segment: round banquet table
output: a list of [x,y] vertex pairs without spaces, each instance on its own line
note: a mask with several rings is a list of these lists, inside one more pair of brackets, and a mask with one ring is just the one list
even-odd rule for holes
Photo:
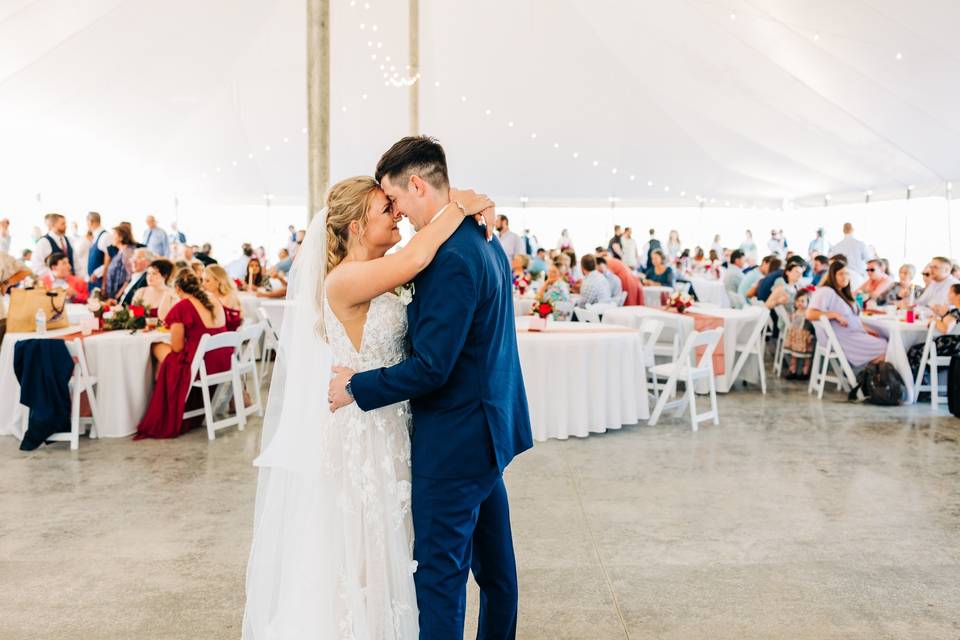
[[888,341],[886,356],[886,361],[893,365],[901,376],[906,387],[907,395],[906,403],[913,403],[915,395],[915,381],[908,361],[907,352],[911,346],[923,343],[926,339],[928,328],[925,322],[908,323],[893,315],[872,315],[862,314],[861,319],[863,324]]
[[626,327],[550,321],[545,332],[528,332],[523,318],[518,318],[517,329],[518,348],[535,440],[566,439],[571,436],[582,437],[646,420],[649,416],[646,376],[639,333]]
[[[135,433],[136,427],[147,407],[153,386],[153,364],[151,358],[151,346],[154,342],[169,341],[169,333],[159,331],[131,333],[127,331],[110,331],[82,338],[85,352],[92,375],[98,377],[97,396],[100,413],[100,422],[97,426],[100,437],[125,437]],[[26,408],[19,404],[20,388],[13,367],[14,347],[19,340],[39,338],[35,333],[7,333],[0,348],[0,435],[13,435],[19,439],[23,437],[22,412]],[[79,333],[79,328],[75,326],[48,332],[45,337],[50,339]]]
[[698,300],[702,303],[709,304],[724,308],[730,308],[731,304],[722,279],[720,280],[698,276],[691,276],[690,279],[693,290],[696,292]]

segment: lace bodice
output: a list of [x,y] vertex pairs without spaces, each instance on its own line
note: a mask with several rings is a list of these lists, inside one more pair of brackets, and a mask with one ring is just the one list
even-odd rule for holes
[[329,343],[333,352],[335,363],[359,371],[393,366],[407,357],[406,337],[407,333],[406,309],[398,297],[390,292],[371,300],[359,352],[355,348],[341,323],[336,317],[326,301],[324,305],[326,325]]

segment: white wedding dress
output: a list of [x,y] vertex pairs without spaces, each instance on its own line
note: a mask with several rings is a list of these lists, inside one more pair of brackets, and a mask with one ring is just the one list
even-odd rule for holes
[[418,614],[413,576],[410,465],[410,410],[407,402],[363,413],[354,403],[330,415],[326,402],[330,364],[342,365],[359,372],[393,365],[406,358],[406,308],[394,294],[383,294],[370,302],[360,350],[356,349],[324,299],[323,313],[327,342],[316,335],[317,305],[315,296],[317,277],[309,278],[312,259],[302,259],[296,287],[285,306],[279,353],[264,424],[263,452],[255,463],[261,468],[253,539],[247,577],[243,633],[245,640],[417,640]]

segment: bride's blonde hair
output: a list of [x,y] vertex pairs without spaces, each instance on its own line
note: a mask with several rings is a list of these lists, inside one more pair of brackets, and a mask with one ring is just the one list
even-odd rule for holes
[[326,270],[328,274],[347,256],[349,236],[349,225],[356,220],[359,226],[359,234],[363,231],[366,220],[366,213],[376,192],[380,187],[374,178],[367,176],[357,176],[339,181],[329,189],[326,199],[327,215],[326,222],[327,244]]

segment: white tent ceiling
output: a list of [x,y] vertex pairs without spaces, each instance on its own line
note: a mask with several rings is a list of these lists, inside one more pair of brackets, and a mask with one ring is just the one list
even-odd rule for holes
[[[901,197],[910,184],[918,195],[944,192],[946,182],[960,176],[960,46],[954,32],[960,21],[960,4],[950,0],[637,0],[630,3],[616,0],[421,0],[421,130],[441,139],[448,149],[454,181],[475,185],[502,198],[530,197],[531,202],[598,203],[614,196],[625,203],[695,205],[697,195],[736,205],[822,204],[825,194],[862,201],[864,192]],[[173,197],[252,202],[271,192],[281,202],[302,203],[305,196],[305,0],[0,0],[0,206],[42,198],[93,206],[103,199],[149,202],[170,201]],[[371,172],[380,153],[407,130],[407,89],[385,86],[380,64],[403,75],[406,58],[407,2],[332,0],[332,177]]]

